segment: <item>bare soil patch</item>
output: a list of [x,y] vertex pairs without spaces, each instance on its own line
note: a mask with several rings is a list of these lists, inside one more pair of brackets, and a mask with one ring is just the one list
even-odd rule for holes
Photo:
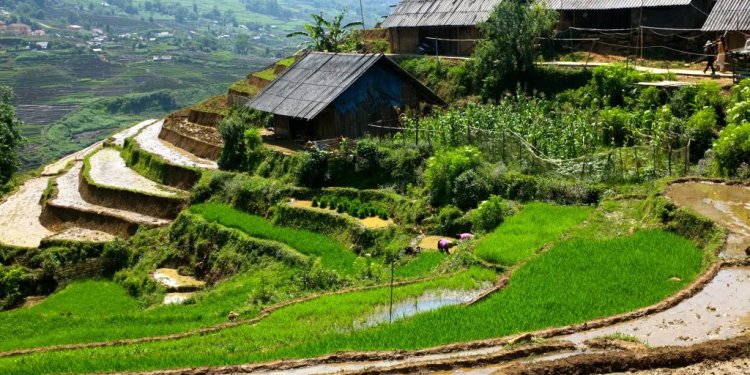
[[11,246],[33,248],[38,247],[43,239],[53,234],[53,232],[44,227],[39,220],[42,212],[42,207],[40,203],[41,197],[47,186],[49,178],[42,177],[27,181],[19,190],[0,204],[0,243]]
[[157,282],[165,286],[171,291],[192,291],[201,289],[205,287],[205,282],[198,280],[193,277],[189,276],[180,275],[176,269],[162,268],[157,270],[150,276]]

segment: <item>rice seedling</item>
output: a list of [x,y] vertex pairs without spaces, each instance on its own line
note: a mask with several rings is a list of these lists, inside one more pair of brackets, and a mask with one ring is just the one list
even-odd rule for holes
[[584,221],[592,211],[592,208],[576,206],[561,206],[543,203],[530,203],[523,208],[521,212],[509,218],[491,234],[481,239],[476,248],[476,255],[481,258],[490,262],[507,266],[511,266],[527,258],[543,246],[558,239],[562,233]]
[[[503,336],[515,333],[569,324],[620,313],[655,303],[682,288],[700,272],[702,253],[690,241],[669,233],[654,230],[637,233],[633,236],[602,240],[576,239],[560,243],[542,256],[534,258],[514,274],[508,287],[477,305],[448,307],[395,322],[353,331],[353,322],[388,302],[388,288],[327,297],[282,309],[257,325],[236,327],[214,334],[174,341],[95,349],[67,351],[0,359],[0,371],[7,374],[68,372],[73,373],[157,369],[206,365],[216,365],[263,361],[282,358],[301,358],[348,350],[415,349],[456,342]],[[468,288],[494,277],[490,271],[474,269],[470,272],[396,289],[397,301],[438,288]],[[674,277],[681,278],[680,282],[669,281]]]

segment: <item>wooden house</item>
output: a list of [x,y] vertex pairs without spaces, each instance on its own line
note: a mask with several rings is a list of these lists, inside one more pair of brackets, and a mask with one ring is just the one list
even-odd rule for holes
[[744,47],[750,37],[750,0],[718,0],[712,9],[705,23],[702,28],[704,32],[720,34],[727,33],[727,42],[730,49],[736,49]]
[[[687,29],[700,29],[706,19],[712,0],[545,0],[546,4],[552,9],[560,11],[561,19],[558,29],[563,31],[571,27],[595,29],[620,29],[643,26],[665,29],[680,29],[671,32]],[[660,30],[664,34],[669,34],[671,30]]]
[[442,55],[461,56],[467,56],[471,54],[476,44],[476,40],[482,38],[477,25],[487,20],[496,6],[502,1],[500,0],[401,0],[391,13],[382,23],[381,27],[388,30],[391,52],[399,54],[416,54],[421,44],[433,45],[437,44],[437,53]]
[[310,52],[300,58],[246,104],[250,108],[273,114],[276,137],[296,139],[317,140],[337,138],[341,136],[355,138],[379,131],[368,126],[379,122],[389,124],[398,119],[399,114],[408,108],[418,110],[425,105],[445,105],[443,100],[383,54],[349,54]]

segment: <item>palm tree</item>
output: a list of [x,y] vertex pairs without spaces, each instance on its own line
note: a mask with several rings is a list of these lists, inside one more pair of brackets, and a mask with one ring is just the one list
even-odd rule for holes
[[312,39],[307,44],[312,49],[316,51],[331,52],[341,52],[341,50],[351,36],[350,30],[352,27],[361,26],[362,22],[357,22],[342,24],[346,11],[345,9],[331,21],[325,19],[322,12],[319,14],[311,14],[311,18],[313,19],[314,23],[304,25],[306,32],[295,32],[286,36],[289,37],[304,36]]

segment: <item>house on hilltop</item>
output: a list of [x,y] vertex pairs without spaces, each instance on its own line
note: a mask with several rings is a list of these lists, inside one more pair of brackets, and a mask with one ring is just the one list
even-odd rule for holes
[[419,110],[424,105],[445,105],[443,100],[383,54],[351,54],[310,52],[300,58],[246,104],[250,108],[273,114],[276,137],[312,140],[330,139],[342,136],[354,138],[378,131],[367,126],[380,121],[387,123],[397,120],[401,112],[408,108]]
[[702,29],[705,32],[727,33],[727,41],[730,49],[734,49],[744,47],[747,37],[750,37],[750,0],[718,0],[712,9]]
[[[710,0],[546,0],[547,7],[561,12],[561,21],[558,27],[559,30],[566,30],[570,27],[597,29],[617,29],[644,26],[661,28],[686,29],[700,29],[706,19],[709,10]],[[668,29],[662,32],[668,33]]]
[[420,44],[437,45],[437,50],[440,54],[458,56],[467,56],[472,53],[477,40],[481,37],[477,25],[487,20],[496,6],[502,1],[500,0],[401,0],[391,13],[382,23],[381,27],[388,30],[391,48],[392,52],[404,54],[417,53]]

